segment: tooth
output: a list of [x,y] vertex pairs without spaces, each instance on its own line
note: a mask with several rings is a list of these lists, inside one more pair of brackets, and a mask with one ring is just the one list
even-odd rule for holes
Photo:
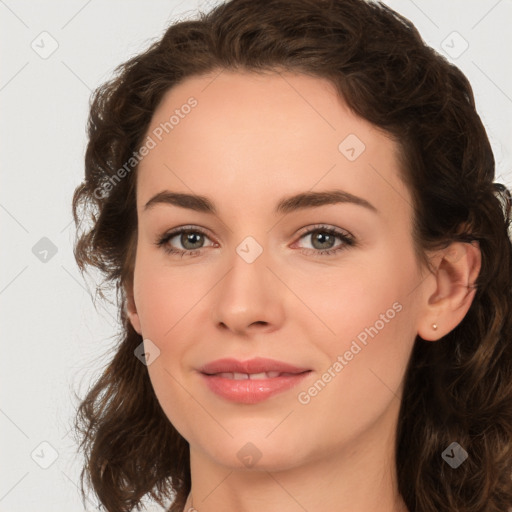
[[220,373],[216,375],[219,377],[220,377],[232,379],[233,377],[233,373],[225,372],[224,373]]
[[264,372],[260,373],[250,374],[249,377],[251,380],[262,379],[268,378],[266,373]]
[[217,376],[234,380],[245,380],[249,379],[254,380],[271,378],[275,378],[282,375],[288,375],[282,373],[278,371],[271,371],[269,372],[265,372],[250,374],[242,373],[224,372],[216,374]]
[[235,380],[242,380],[249,379],[249,375],[244,373],[233,373],[233,377],[231,377]]

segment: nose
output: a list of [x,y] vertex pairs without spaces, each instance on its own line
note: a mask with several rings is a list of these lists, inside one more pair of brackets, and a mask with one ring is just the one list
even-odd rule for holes
[[232,260],[232,266],[216,288],[213,311],[214,321],[218,328],[229,331],[240,336],[263,332],[269,333],[279,328],[283,322],[284,312],[284,302],[283,291],[285,287],[276,275],[276,270],[270,268],[266,252],[264,251],[252,262],[236,253]]

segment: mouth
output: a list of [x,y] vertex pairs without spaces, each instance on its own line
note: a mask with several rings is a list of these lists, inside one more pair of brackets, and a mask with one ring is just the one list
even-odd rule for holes
[[263,401],[277,394],[282,393],[296,386],[310,374],[313,370],[300,368],[278,361],[259,358],[244,362],[229,359],[219,360],[204,366],[200,371],[200,375],[210,391],[227,401],[245,404],[255,404]]
[[204,373],[204,375],[215,376],[233,380],[256,380],[271,379],[284,376],[296,376],[311,371],[307,370],[299,373],[291,373],[274,371],[255,373],[241,373],[233,372],[211,373]]

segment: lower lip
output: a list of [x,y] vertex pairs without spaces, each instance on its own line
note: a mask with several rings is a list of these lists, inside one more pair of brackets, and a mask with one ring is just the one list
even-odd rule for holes
[[277,394],[293,388],[312,372],[308,371],[300,374],[275,377],[276,378],[235,380],[215,375],[201,374],[210,390],[225,399],[235,402],[247,404],[253,404],[261,402]]

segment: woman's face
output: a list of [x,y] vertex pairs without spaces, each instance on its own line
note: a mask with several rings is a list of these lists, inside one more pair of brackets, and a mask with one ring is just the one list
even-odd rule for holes
[[[144,337],[151,382],[164,412],[197,456],[228,467],[257,466],[273,470],[286,469],[338,454],[376,448],[395,428],[405,372],[420,321],[424,278],[412,246],[412,198],[400,179],[395,143],[371,124],[351,113],[326,80],[288,73],[263,75],[227,72],[188,79],[168,92],[154,114],[145,142],[147,150],[137,172],[138,240],[133,288],[135,308],[130,317],[135,329]],[[206,364],[229,357],[242,363],[255,358],[270,358],[308,372],[290,375],[281,366],[209,367],[209,377],[200,371]],[[158,241],[177,228],[186,228],[190,233],[172,235],[159,246]],[[247,378],[233,373],[260,373],[265,370],[279,372]],[[167,248],[187,254],[168,253]]]

